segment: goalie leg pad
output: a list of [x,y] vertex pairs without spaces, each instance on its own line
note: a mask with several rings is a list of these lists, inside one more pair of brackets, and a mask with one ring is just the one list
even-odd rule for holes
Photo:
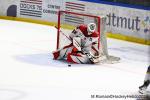
[[66,59],[67,55],[71,52],[72,52],[73,46],[72,47],[66,48],[61,49],[53,52],[53,58],[56,60],[62,59]]
[[72,53],[69,53],[67,57],[67,61],[71,63],[78,63],[74,61],[72,55]]
[[90,61],[87,57],[87,56],[80,53],[70,53],[67,57],[67,61],[72,63],[81,64],[86,64],[90,63]]

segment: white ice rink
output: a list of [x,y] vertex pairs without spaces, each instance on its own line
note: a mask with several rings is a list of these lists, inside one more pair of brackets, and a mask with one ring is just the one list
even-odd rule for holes
[[[138,87],[143,84],[143,82],[147,68],[150,63],[149,47],[144,45],[127,42],[119,40],[112,39],[108,39],[108,46],[109,54],[120,57],[121,59],[120,63],[113,64],[93,65],[89,65],[73,64],[69,68],[67,63],[53,60],[51,52],[56,49],[56,29],[52,27],[36,24],[4,20],[0,20],[0,100],[106,100],[100,96],[104,95],[111,96],[111,98],[106,98],[107,100],[111,99],[118,100],[136,100],[136,98],[113,98],[112,95],[119,95],[124,96],[129,95],[133,96],[138,94]],[[96,97],[92,99],[92,95]]]

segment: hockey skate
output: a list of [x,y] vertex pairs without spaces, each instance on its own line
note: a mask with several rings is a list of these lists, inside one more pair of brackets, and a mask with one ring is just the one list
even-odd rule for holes
[[143,85],[139,87],[139,93],[144,94],[148,93],[147,92],[147,88],[150,82],[150,81],[145,81]]
[[139,93],[143,94],[147,93],[146,92],[147,87],[143,85],[139,87]]

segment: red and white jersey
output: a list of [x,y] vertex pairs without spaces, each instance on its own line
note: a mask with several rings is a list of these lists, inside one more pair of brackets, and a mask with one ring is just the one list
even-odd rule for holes
[[69,36],[72,40],[74,37],[80,37],[81,38],[81,42],[82,50],[86,52],[93,51],[94,54],[95,52],[98,53],[98,42],[99,38],[98,40],[99,36],[98,38],[98,32],[94,31],[96,32],[92,32],[89,36],[87,29],[87,25],[81,25],[77,26],[77,28],[73,30],[71,35]]

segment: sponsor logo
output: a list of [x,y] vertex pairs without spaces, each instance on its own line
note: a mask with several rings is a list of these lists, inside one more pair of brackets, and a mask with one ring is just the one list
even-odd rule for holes
[[38,17],[42,17],[42,0],[21,0],[20,3],[20,15],[27,16]]
[[123,28],[126,29],[139,31],[140,29],[140,23],[141,21],[139,17],[138,16],[133,19],[132,18],[128,18],[115,15],[115,13],[110,13],[106,15],[107,19],[107,25],[119,28]]

